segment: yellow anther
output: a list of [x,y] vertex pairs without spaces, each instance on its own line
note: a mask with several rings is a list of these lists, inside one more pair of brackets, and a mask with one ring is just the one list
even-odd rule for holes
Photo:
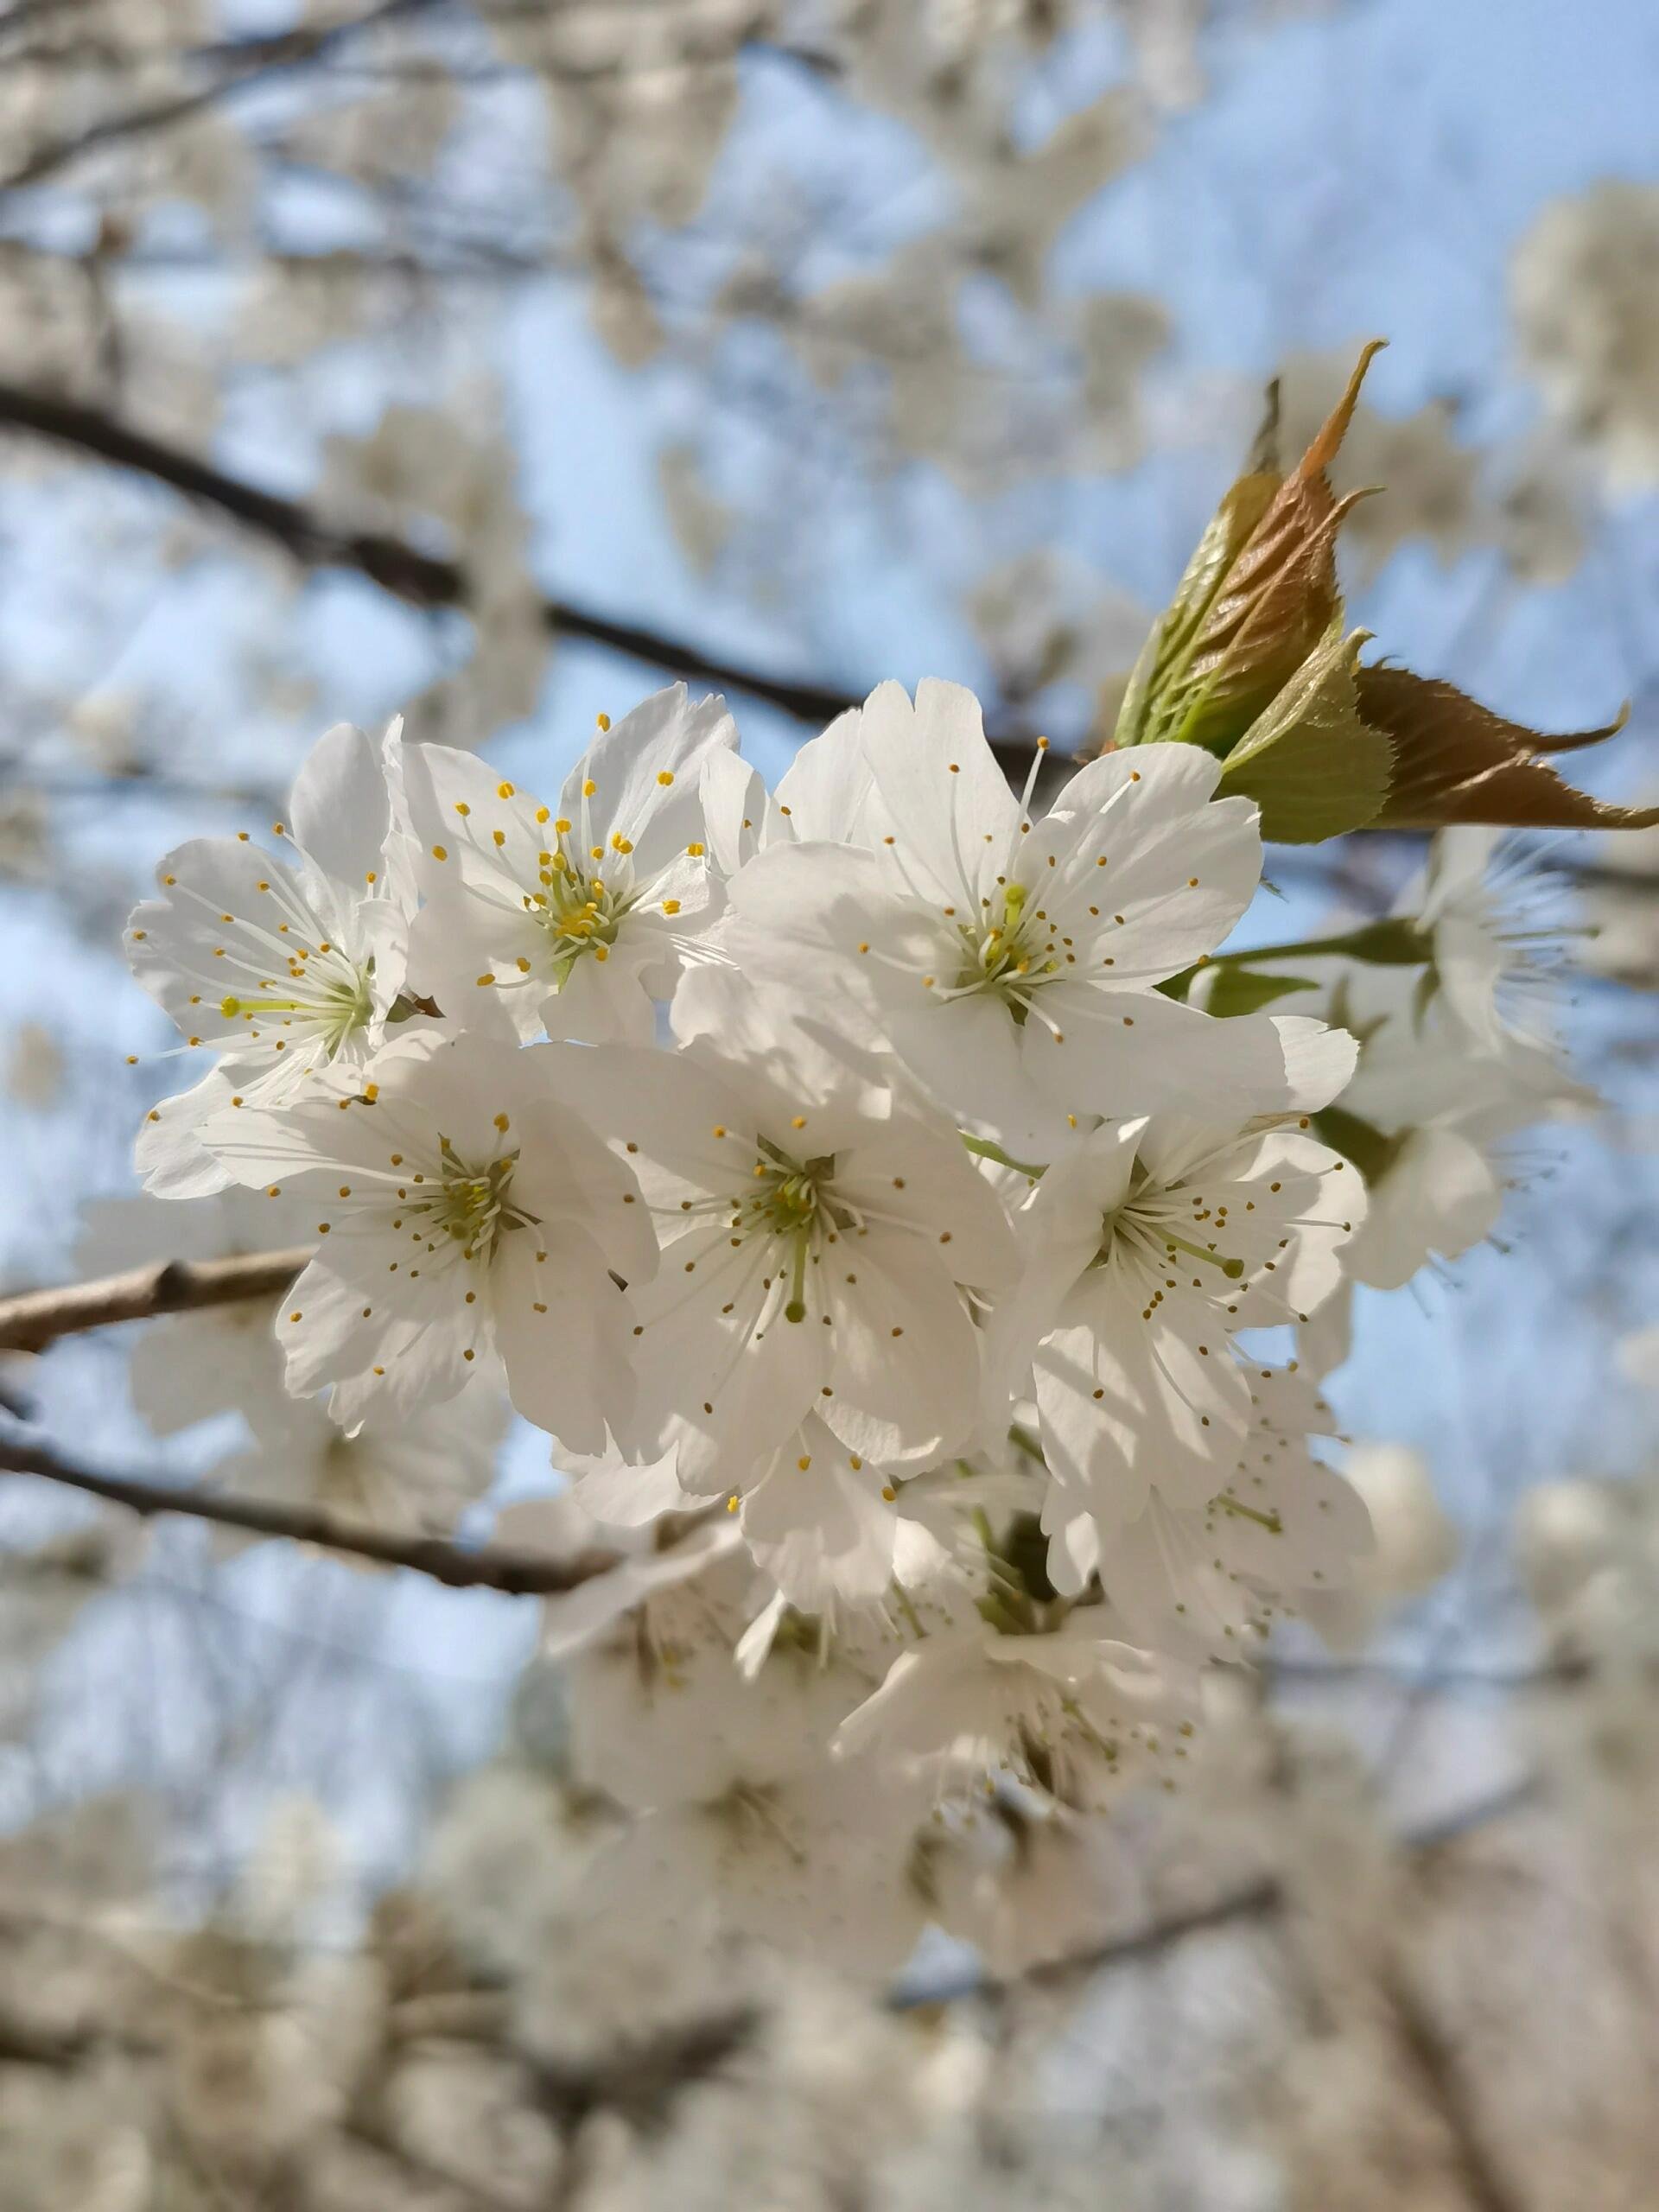
[[365,883],[371,887],[378,880],[376,871],[372,870],[365,873]]
[[505,1113],[499,1113],[493,1119],[493,1126],[501,1133],[506,1133],[510,1127],[510,1117]]
[[365,1084],[363,1095],[367,1103],[375,1103],[379,1096],[378,1083],[372,1081]]
[[538,806],[535,811],[535,819],[538,824],[545,824],[550,818],[550,810],[544,806]]
[[571,822],[568,819],[561,817],[555,823],[556,832],[561,835],[569,833],[572,827]]
[[689,844],[686,849],[688,855],[694,857],[703,857],[705,853],[705,846],[701,842],[693,842]]
[[516,963],[520,972],[526,974],[531,972],[531,963],[528,958],[519,955]]
[[810,1468],[811,1462],[810,1454],[804,1454],[798,1459],[798,1467],[804,1471]]
[[504,799],[511,798],[515,794],[515,787],[511,782],[503,780],[498,786],[498,796]]
[[431,849],[433,857],[441,861],[446,861],[448,857],[448,852],[446,848],[441,844],[434,844]]
[[803,1116],[797,1116],[791,1118],[791,1127],[797,1129],[804,1128],[806,1124],[806,1117]]
[[498,848],[504,847],[505,841],[505,832],[498,829],[493,832],[493,841]]
[[487,987],[494,984],[496,979],[493,973],[487,972],[479,976],[475,980],[478,987]]
[[464,801],[454,803],[454,810],[458,815],[463,817],[469,817],[471,810],[469,804]]
[[671,899],[664,901],[664,912],[669,915],[677,914],[681,910],[682,902],[677,899]]
[[883,1484],[881,1491],[881,1495],[885,1501],[891,1503],[895,1501],[897,1493],[895,1488],[890,1484]]
[[740,1500],[737,1493],[734,1492],[728,1497],[727,1503],[727,1510],[730,1513],[734,1513],[739,1510]]
[[591,797],[594,795],[597,788],[595,781],[591,779],[584,779],[582,794],[585,797]]
[[[273,834],[279,836],[286,835],[284,825],[280,822],[274,822],[272,825]],[[247,833],[238,833],[245,842]]]
[[657,779],[660,786],[666,788],[673,784],[675,779],[672,772],[662,771],[658,772]]

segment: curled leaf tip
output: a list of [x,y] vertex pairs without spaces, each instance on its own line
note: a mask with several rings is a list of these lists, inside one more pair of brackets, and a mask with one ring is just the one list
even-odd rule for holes
[[1321,474],[1336,456],[1350,426],[1370,362],[1389,344],[1385,339],[1376,339],[1366,342],[1341,397],[1305,454],[1297,473],[1305,478]]
[[1554,734],[1534,733],[1532,750],[1535,752],[1557,753],[1570,751],[1599,743],[1618,734],[1629,723],[1632,703],[1627,699],[1622,704],[1613,720],[1608,724],[1580,731]]
[[1281,472],[1280,436],[1281,406],[1281,378],[1275,374],[1265,388],[1263,415],[1245,463],[1247,474],[1271,474],[1276,475]]

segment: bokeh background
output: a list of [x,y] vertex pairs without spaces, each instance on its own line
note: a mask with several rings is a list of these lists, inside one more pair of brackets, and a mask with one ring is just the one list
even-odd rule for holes
[[[1659,797],[1659,30],[1649,0],[14,0],[0,11],[0,1280],[16,1289],[173,1249],[168,1218],[83,1209],[134,1193],[130,1141],[144,1109],[188,1072],[118,956],[119,925],[168,845],[268,821],[312,738],[340,719],[480,748],[528,788],[550,788],[607,712],[680,675],[727,691],[751,757],[771,776],[843,696],[937,673],[972,683],[995,733],[1081,751],[1109,734],[1123,672],[1249,442],[1275,375],[1293,450],[1331,404],[1364,339],[1387,336],[1338,472],[1339,490],[1377,484],[1344,539],[1351,613],[1386,651],[1546,728],[1631,718],[1583,776],[1606,797]],[[1360,1294],[1353,1356],[1329,1385],[1398,1545],[1341,1654],[1291,1640],[1265,1686],[1295,1773],[1340,1770],[1393,1835],[1489,1823],[1428,1902],[1450,2012],[1377,2051],[1280,2005],[1250,2060],[1320,2084],[1262,2151],[1257,2078],[1218,2024],[1262,2005],[1257,1935],[1208,1935],[1043,1998],[1044,2107],[1090,2135],[1103,2203],[1230,2206],[1216,2159],[1249,2136],[1249,2205],[1646,2206],[1657,1945],[1644,1896],[1649,1591],[1659,1288],[1659,834],[1534,842],[1574,916],[1560,1014],[1579,1073],[1605,1103],[1518,1147],[1499,1239],[1402,1294]],[[0,1863],[25,1885],[43,1823],[143,1802],[152,1919],[217,1910],[307,1805],[328,1830],[336,1940],[415,1865],[457,1777],[537,1734],[537,1607],[260,1545],[233,1552],[184,1520],[137,1530],[10,1475],[0,1485]],[[246,1446],[237,1415],[141,1417],[121,1332],[85,1337],[0,1372],[13,1409],[92,1463],[181,1481],[219,1471]],[[1579,1526],[1620,1519],[1616,1701],[1588,1704],[1541,1597],[1526,1495],[1577,1478]],[[1275,853],[1249,932],[1282,939],[1388,906],[1423,857],[1408,836]],[[1520,2020],[1554,2008],[1562,1977],[1588,1993],[1564,2026],[1566,2086],[1540,2107]],[[468,1532],[555,1483],[531,1435],[512,1433]],[[1491,1955],[1549,1962],[1549,1986],[1492,1994]],[[1538,1773],[1575,1777],[1571,1816],[1537,1812]],[[1392,2104],[1429,2118],[1366,2135],[1357,2115]],[[60,2196],[72,2212],[164,2200]]]

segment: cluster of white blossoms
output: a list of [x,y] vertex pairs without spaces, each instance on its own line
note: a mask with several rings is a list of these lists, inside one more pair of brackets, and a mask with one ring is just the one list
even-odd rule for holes
[[[1200,745],[1146,744],[1082,765],[1043,811],[1008,787],[966,690],[928,681],[912,696],[890,683],[805,747],[772,793],[742,760],[723,704],[665,690],[600,734],[557,791],[526,791],[470,754],[336,729],[307,762],[275,841],[194,842],[169,855],[128,931],[134,969],[213,1067],[145,1122],[138,1156],[153,1193],[264,1192],[280,1227],[316,1248],[276,1316],[289,1392],[327,1405],[343,1432],[442,1440],[501,1397],[544,1432],[573,1488],[513,1533],[616,1551],[615,1569],[548,1607],[548,1643],[568,1657],[576,1773],[630,1822],[591,1902],[644,1929],[689,1914],[892,1972],[949,1887],[970,1889],[985,1798],[1059,1827],[1147,1777],[1176,1786],[1209,1661],[1244,1658],[1274,1621],[1341,1592],[1371,1537],[1360,1497],[1320,1455],[1332,1421],[1296,1362],[1262,1355],[1246,1331],[1319,1327],[1367,1235],[1368,1183],[1438,1189],[1481,1154],[1455,1116],[1402,1135],[1365,1090],[1382,1018],[1344,1026],[1345,962],[1318,1019],[1268,1010],[1283,988],[1218,952],[1262,881],[1258,816]],[[1503,937],[1443,855],[1427,903],[1351,940],[1368,977],[1414,977],[1417,1013],[1397,1022],[1422,1054],[1442,1014],[1485,1027],[1436,1065],[1552,1058],[1497,1026]],[[1408,1236],[1390,1200],[1387,1274]]]

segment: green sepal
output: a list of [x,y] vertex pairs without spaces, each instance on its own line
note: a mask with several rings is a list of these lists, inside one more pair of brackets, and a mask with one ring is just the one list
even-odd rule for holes
[[1357,652],[1370,633],[1357,632],[1344,638],[1338,620],[1225,760],[1217,796],[1240,795],[1254,799],[1260,808],[1263,839],[1283,843],[1313,843],[1363,827],[1376,817],[1388,799],[1394,747],[1386,734],[1362,719],[1356,683]]

